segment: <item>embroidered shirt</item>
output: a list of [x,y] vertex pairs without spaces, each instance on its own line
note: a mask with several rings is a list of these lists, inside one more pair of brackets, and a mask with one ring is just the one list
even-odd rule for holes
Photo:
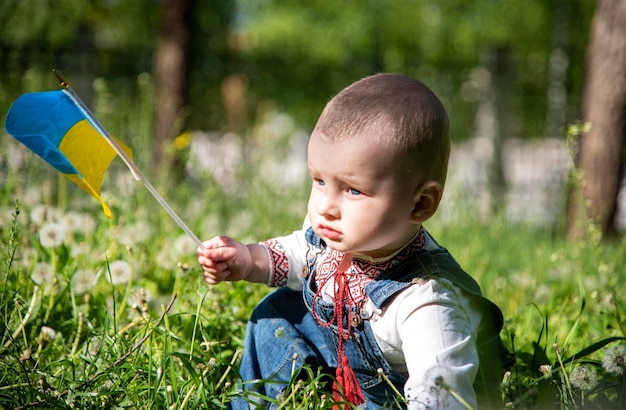
[[[407,373],[408,377],[404,389],[409,409],[464,408],[447,391],[443,391],[436,383],[438,376],[443,376],[447,384],[469,404],[475,407],[477,399],[472,385],[478,369],[478,356],[474,343],[474,337],[483,315],[468,296],[446,279],[433,279],[411,286],[396,297],[382,310],[377,309],[364,293],[364,286],[377,275],[408,257],[411,253],[420,248],[435,249],[439,246],[422,227],[411,241],[396,253],[386,258],[376,259],[355,255],[349,271],[350,275],[349,283],[352,299],[368,313],[374,334],[383,354],[394,370]],[[302,290],[302,280],[308,272],[307,264],[316,263],[316,284],[322,287],[320,294],[326,301],[332,301],[334,289],[332,275],[343,258],[343,254],[328,248],[318,253],[312,250],[305,238],[305,232],[308,227],[305,222],[303,229],[290,235],[261,242],[268,251],[271,270],[268,286],[287,286],[295,290]]]

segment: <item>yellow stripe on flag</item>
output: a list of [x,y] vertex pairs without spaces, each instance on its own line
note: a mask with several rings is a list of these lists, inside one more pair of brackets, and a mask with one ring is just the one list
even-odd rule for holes
[[[103,208],[104,213],[110,218],[112,217],[111,211],[100,195],[103,176],[110,163],[117,154],[103,136],[99,134],[87,120],[83,119],[70,128],[64,136],[60,143],[58,148],[67,158],[72,165],[80,172],[80,176],[73,174],[63,174],[99,201]],[[131,159],[132,157],[132,150],[116,138],[116,141]]]

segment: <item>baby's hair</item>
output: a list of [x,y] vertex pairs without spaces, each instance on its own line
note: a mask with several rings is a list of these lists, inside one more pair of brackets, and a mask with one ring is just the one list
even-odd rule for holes
[[350,85],[329,101],[319,119],[316,128],[325,138],[336,141],[375,136],[390,149],[398,153],[398,168],[401,173],[418,176],[423,180],[435,180],[443,186],[446,178],[450,147],[448,115],[439,98],[424,84],[405,75],[388,73],[369,76]]

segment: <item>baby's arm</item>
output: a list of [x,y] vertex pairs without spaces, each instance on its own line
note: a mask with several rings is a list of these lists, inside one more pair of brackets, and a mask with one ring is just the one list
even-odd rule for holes
[[414,285],[398,295],[388,306],[382,318],[371,325],[385,355],[395,368],[402,370],[404,364],[409,375],[404,390],[409,409],[431,408],[464,409],[464,404],[459,397],[472,408],[476,408],[476,394],[473,388],[473,383],[478,367],[478,356],[473,335],[482,315],[460,290],[444,279],[431,279],[424,284]]
[[229,237],[219,236],[204,242],[205,249],[198,249],[197,254],[199,263],[203,270],[204,280],[210,284],[217,284],[223,281],[233,281],[244,280],[257,283],[267,283],[269,274],[269,261],[267,252],[263,246],[259,244],[251,244],[245,245]]

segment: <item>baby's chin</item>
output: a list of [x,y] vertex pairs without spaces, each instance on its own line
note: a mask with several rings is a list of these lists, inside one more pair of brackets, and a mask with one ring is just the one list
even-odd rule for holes
[[320,234],[320,237],[324,242],[328,248],[338,252],[347,253],[352,253],[356,251],[355,249],[351,247],[346,244],[345,240],[336,240],[330,239]]
[[372,251],[365,250],[352,246],[348,245],[345,240],[343,241],[333,241],[322,237],[327,247],[335,251],[345,253],[349,253],[355,256],[366,257],[371,258]]

